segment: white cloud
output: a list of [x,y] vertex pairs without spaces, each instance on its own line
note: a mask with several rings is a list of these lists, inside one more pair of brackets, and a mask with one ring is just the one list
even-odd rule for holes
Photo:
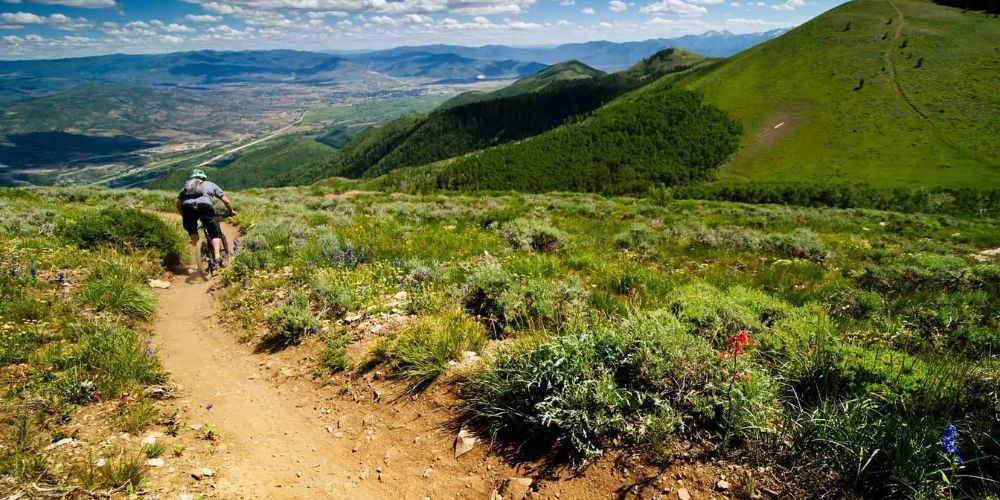
[[804,0],[786,0],[784,3],[771,5],[771,9],[778,10],[789,11],[806,5]]
[[706,8],[686,2],[682,0],[663,0],[645,6],[640,9],[640,13],[649,14],[657,14],[671,12],[686,17],[698,17],[708,13]]
[[189,3],[198,4],[204,9],[215,14],[234,15],[249,11],[320,12],[394,14],[447,12],[471,15],[518,14],[526,12],[537,0],[310,0],[182,0]]
[[61,14],[57,13],[49,16],[46,23],[52,28],[64,31],[74,31],[93,27],[93,24],[84,18],[72,18]]
[[622,12],[628,9],[628,7],[626,3],[620,0],[611,0],[609,3],[609,10],[616,12]]
[[794,25],[793,23],[767,21],[759,19],[735,18],[726,19],[725,26],[726,29],[735,33],[751,33],[771,30],[773,29],[790,27]]
[[195,29],[185,25],[175,23],[171,23],[162,28],[165,32],[174,33],[191,33],[196,31]]
[[[28,0],[34,3],[50,5],[55,5],[71,7],[86,8],[115,8],[119,7],[118,3],[114,0]],[[6,3],[21,3],[19,2],[8,2]]]
[[560,0],[559,5],[564,6],[571,6],[575,5],[575,0]]
[[589,8],[584,8],[580,10],[581,13],[585,15],[592,15],[596,14],[596,11],[592,8],[587,7]]
[[36,25],[45,24],[46,20],[44,17],[35,14],[24,12],[18,12],[14,13],[0,13],[0,29],[15,29],[22,28],[28,25]]
[[738,2],[732,2],[731,1],[730,6],[736,8],[741,7],[741,4]]
[[198,15],[190,14],[185,16],[185,20],[192,22],[199,23],[217,23],[223,21],[223,16],[207,15]]

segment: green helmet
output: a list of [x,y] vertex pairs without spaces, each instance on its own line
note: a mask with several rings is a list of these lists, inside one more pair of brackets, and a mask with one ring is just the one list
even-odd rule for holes
[[199,169],[194,169],[189,176],[189,179],[194,179],[207,180],[207,176],[205,172],[203,170]]

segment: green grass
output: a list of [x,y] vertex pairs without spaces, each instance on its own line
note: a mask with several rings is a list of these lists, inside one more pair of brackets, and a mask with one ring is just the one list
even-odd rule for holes
[[[1000,168],[997,132],[1000,128],[1000,101],[992,86],[1000,77],[989,41],[1000,36],[998,21],[979,12],[940,6],[924,0],[892,0],[905,16],[899,39],[893,37],[900,21],[890,0],[854,0],[838,7],[781,36],[722,61],[677,77],[677,84],[704,93],[706,101],[722,108],[742,123],[745,131],[741,148],[717,174],[721,181],[820,181],[863,182],[878,186],[922,186],[983,187],[1000,185]],[[898,84],[920,115],[909,108],[890,82],[885,51],[894,59]],[[915,68],[918,58],[924,58],[920,68]],[[866,83],[855,91],[861,78]]]
[[[325,309],[351,314],[408,311],[418,317],[359,349],[355,328],[330,324],[316,355],[345,383],[356,373],[336,374],[351,366],[404,378],[419,389],[435,383],[469,350],[486,353],[472,371],[456,370],[463,399],[481,432],[496,436],[498,445],[524,450],[537,445],[544,454],[584,463],[610,450],[625,449],[656,461],[669,460],[681,444],[693,441],[730,460],[753,455],[764,464],[790,471],[782,480],[797,497],[833,490],[858,495],[931,495],[942,488],[940,470],[951,465],[940,451],[940,435],[950,422],[958,426],[964,459],[956,494],[975,496],[996,479],[995,375],[999,325],[993,311],[1000,306],[1000,273],[996,262],[979,262],[975,254],[996,244],[995,220],[857,209],[806,208],[653,198],[607,198],[581,194],[419,195],[368,193],[345,199],[324,198],[336,185],[281,190],[282,204],[273,203],[274,191],[247,192],[240,222],[259,246],[238,259],[254,264],[224,272],[225,316],[253,330],[269,309],[285,307],[288,291],[303,290],[300,311],[310,310],[325,326]],[[752,341],[738,357],[721,360],[733,332],[748,328]],[[342,253],[351,248],[357,260],[346,263]]]
[[4,271],[0,276],[0,369],[21,374],[3,379],[0,388],[0,474],[30,484],[61,490],[99,493],[113,489],[137,490],[142,483],[144,455],[123,450],[106,457],[107,467],[95,468],[96,456],[75,465],[67,456],[46,451],[45,446],[68,435],[67,427],[79,424],[77,409],[101,401],[120,401],[117,411],[105,413],[107,426],[136,433],[150,425],[157,413],[156,402],[136,398],[148,385],[165,383],[165,374],[155,354],[156,342],[140,334],[155,311],[156,299],[148,290],[145,280],[159,273],[179,234],[177,228],[133,207],[157,210],[170,203],[170,194],[63,189],[43,192],[0,190],[4,210],[0,218],[0,257]]
[[[725,461],[752,461],[764,470],[754,480],[763,485],[780,480],[785,494],[801,498],[835,490],[849,496],[980,497],[1000,480],[996,353],[1000,342],[1000,263],[981,254],[1000,238],[996,219],[858,209],[815,208],[672,199],[666,195],[637,198],[575,194],[413,195],[374,192],[332,199],[325,194],[346,187],[339,184],[240,193],[243,248],[219,281],[222,319],[253,333],[265,323],[281,341],[261,346],[281,348],[315,332],[319,342],[302,342],[331,384],[351,384],[359,370],[376,369],[407,381],[416,390],[448,391],[454,381],[466,412],[455,416],[509,450],[534,451],[584,467],[598,456],[619,450],[660,463],[692,443]],[[84,251],[62,239],[57,223],[69,210],[99,213],[97,208],[119,203],[149,209],[169,205],[172,192],[39,189],[0,192],[16,216],[0,216],[0,261],[21,271],[0,274],[0,333],[0,361],[27,365],[29,376],[5,387],[4,397],[16,402],[37,394],[66,408],[138,392],[143,384],[162,382],[162,372],[133,319],[108,313],[95,320],[80,291],[62,299],[52,274],[65,268],[74,287],[113,276],[137,285],[160,268],[147,252]],[[42,443],[12,437],[46,435],[56,418],[47,414],[40,420],[2,420],[0,464],[10,474],[55,472],[37,455]],[[337,318],[362,313],[368,322],[390,317],[401,324],[378,331],[337,322]],[[941,449],[941,435],[951,423],[959,432],[960,467]],[[746,329],[751,342],[736,350],[734,333]],[[140,404],[134,408],[138,428],[149,415]],[[23,271],[34,264],[38,279]]]

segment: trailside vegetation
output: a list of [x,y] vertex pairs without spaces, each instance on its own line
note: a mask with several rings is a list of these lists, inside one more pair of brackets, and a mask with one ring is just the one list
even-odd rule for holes
[[[425,195],[365,193],[349,198],[328,198],[327,186],[284,190],[279,205],[268,191],[246,193],[238,222],[247,232],[234,265],[222,275],[226,319],[245,328],[250,341],[266,343],[256,326],[286,314],[292,296],[305,321],[295,334],[319,337],[317,358],[346,383],[371,369],[406,382],[412,391],[455,380],[467,413],[455,417],[501,446],[586,466],[619,449],[652,462],[668,461],[683,449],[694,463],[722,458],[752,468],[756,483],[795,498],[833,491],[856,496],[984,496],[1000,477],[997,404],[1000,286],[996,220],[863,209],[815,208],[674,199],[667,195],[611,199],[587,194]],[[362,336],[342,318],[382,311],[402,325]]]

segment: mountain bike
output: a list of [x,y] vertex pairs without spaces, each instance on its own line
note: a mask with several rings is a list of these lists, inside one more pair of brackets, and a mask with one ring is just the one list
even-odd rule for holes
[[[206,278],[210,278],[216,275],[229,264],[230,252],[229,242],[224,233],[221,237],[220,258],[215,259],[210,237],[207,229],[203,224],[199,224],[199,229],[201,236],[198,246],[199,250],[198,263],[199,269]],[[222,219],[226,217],[221,215],[216,217]]]

